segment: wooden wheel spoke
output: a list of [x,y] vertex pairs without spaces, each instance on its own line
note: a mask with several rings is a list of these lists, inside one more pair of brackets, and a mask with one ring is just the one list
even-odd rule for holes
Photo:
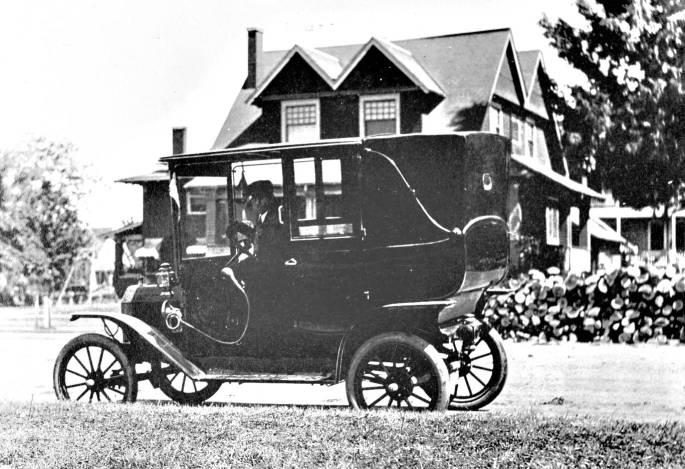
[[82,368],[87,374],[94,370],[88,370],[87,368],[78,357],[75,353],[73,356],[73,357],[79,364]]
[[484,387],[486,386],[486,384],[472,372],[468,373]]
[[110,402],[112,402],[111,398],[108,395],[105,390],[106,389],[102,389],[102,393],[105,398]]
[[181,386],[181,391],[184,392],[185,388],[186,381],[187,375],[183,374],[183,378]]
[[75,375],[81,378],[86,379],[87,379],[87,376],[83,375],[72,370],[67,368],[65,372],[67,372]]
[[471,365],[472,368],[480,369],[481,370],[488,371],[492,372],[494,370],[491,368],[489,368],[476,365]]
[[108,387],[110,390],[119,394],[123,395],[125,394],[124,392],[117,389],[113,387]]
[[378,390],[385,389],[385,386],[373,386],[371,387],[361,387],[362,391],[373,390]]
[[374,375],[365,375],[361,378],[363,379],[377,384],[383,384],[385,383],[385,379]]
[[198,392],[198,387],[197,389],[196,381],[192,379],[191,378],[191,382],[193,386],[194,390],[194,392]]
[[86,388],[75,400],[77,401],[81,399],[90,389],[91,388],[87,387]]
[[92,403],[92,401],[94,394],[94,390],[90,389],[89,402],[90,403]]
[[90,347],[88,346],[87,345],[86,350],[88,359],[89,365],[90,363],[91,370],[95,371],[96,369],[93,364],[93,363],[90,351]]
[[379,361],[378,362],[388,376],[390,375],[390,371],[389,370],[386,366],[384,362],[377,356],[375,356],[374,359],[375,361]]
[[394,398],[392,397],[390,397],[387,406],[389,408],[391,407],[393,402],[394,402]]
[[66,390],[67,389],[75,387],[83,386],[87,386],[88,385],[84,382],[85,383],[79,383],[65,386]]
[[479,359],[483,358],[487,356],[491,356],[492,354],[491,352],[487,352],[487,353],[482,354],[475,357],[470,357],[471,362],[472,362]]
[[100,351],[100,357],[99,355],[97,370],[100,370],[101,368],[102,362],[104,355],[104,348],[101,348]]
[[115,358],[106,369],[102,371],[102,373],[103,375],[107,373],[118,361]]
[[464,378],[464,380],[468,390],[469,396],[473,396],[473,393],[470,384],[468,380],[468,375],[465,375]]
[[407,406],[411,409],[413,409],[413,407],[411,403],[409,402],[408,398],[404,398],[404,402],[406,402]]
[[411,395],[411,396],[416,398],[425,403],[430,405],[431,403],[430,401],[426,399],[421,396],[417,395],[417,394],[412,392]]
[[374,406],[381,401],[384,397],[388,396],[388,394],[389,393],[385,392],[378,398],[370,404],[367,406],[370,408]]

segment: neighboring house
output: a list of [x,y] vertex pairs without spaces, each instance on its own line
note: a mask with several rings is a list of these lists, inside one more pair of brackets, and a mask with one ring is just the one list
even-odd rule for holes
[[313,49],[296,45],[285,51],[262,51],[262,31],[248,29],[248,75],[216,139],[214,150],[257,143],[301,142],[325,139],[390,134],[431,133],[461,131],[488,131],[511,137],[513,164],[510,173],[509,218],[514,266],[528,267],[530,260],[540,267],[559,264],[566,270],[585,271],[598,261],[598,251],[591,249],[591,242],[617,252],[622,238],[607,226],[588,219],[591,199],[602,200],[603,196],[585,185],[569,178],[556,124],[549,106],[549,80],[539,51],[518,52],[515,48],[510,29],[504,29],[395,41],[372,38],[364,44],[328,47]]
[[[616,200],[607,191],[605,200],[593,203],[591,210],[592,217],[604,221],[636,247],[639,259],[648,264],[674,264],[681,268],[685,268],[685,210],[671,208],[666,211],[663,207],[659,209],[648,208],[638,209],[621,205],[620,201]],[[670,16],[669,20],[685,25],[685,9]]]
[[[142,277],[152,280],[161,262],[171,262],[173,258],[170,245],[171,221],[171,209],[169,195],[169,177],[167,169],[161,165],[149,173],[129,177],[116,181],[141,186],[143,193],[143,222],[131,223],[113,231],[115,246],[114,273],[114,284],[117,294],[121,296],[128,285],[137,284]],[[185,128],[175,128],[172,132],[172,145],[174,154],[185,153]]]

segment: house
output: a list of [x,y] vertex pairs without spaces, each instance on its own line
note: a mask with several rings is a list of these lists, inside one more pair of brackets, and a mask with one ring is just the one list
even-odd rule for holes
[[[142,188],[143,218],[142,222],[133,222],[112,231],[115,247],[113,281],[117,295],[121,297],[128,286],[139,282],[141,278],[154,280],[154,274],[162,262],[171,262],[173,258],[170,246],[171,220],[171,209],[169,197],[169,176],[166,167],[160,165],[151,172],[127,177],[116,182],[137,185]],[[186,128],[173,128],[172,133],[172,146],[174,154],[184,153]]]
[[220,149],[259,143],[296,142],[387,134],[431,133],[459,131],[491,131],[511,138],[513,156],[510,171],[509,224],[512,235],[512,259],[514,268],[561,266],[566,270],[585,271],[597,264],[598,254],[590,245],[600,243],[617,251],[623,239],[608,226],[589,219],[590,200],[602,200],[604,196],[582,183],[571,179],[560,143],[559,131],[550,108],[550,85],[540,51],[517,51],[509,28],[396,41],[371,38],[364,44],[311,48],[296,45],[283,51],[262,51],[262,31],[248,29],[248,70],[247,77],[225,119],[213,147]]

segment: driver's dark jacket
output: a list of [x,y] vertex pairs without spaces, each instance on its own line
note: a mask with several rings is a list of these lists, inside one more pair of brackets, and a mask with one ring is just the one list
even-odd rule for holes
[[285,251],[287,240],[287,228],[280,222],[278,212],[278,207],[275,203],[267,211],[262,222],[259,216],[254,229],[254,237],[255,253],[259,261],[270,262],[281,262],[285,255]]

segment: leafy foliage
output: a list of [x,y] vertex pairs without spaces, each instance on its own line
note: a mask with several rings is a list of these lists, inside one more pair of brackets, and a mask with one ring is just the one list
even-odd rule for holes
[[681,23],[669,17],[684,8],[682,0],[580,0],[576,6],[585,23],[578,28],[561,19],[553,22],[544,17],[540,23],[552,45],[558,50],[560,57],[585,74],[588,83],[571,87],[568,99],[555,101],[556,110],[563,118],[567,156],[575,173],[594,171],[595,182],[602,182],[621,203],[636,207],[667,205],[672,206],[678,202],[685,182],[685,97],[681,79],[685,56],[685,34]]
[[32,142],[22,149],[6,152],[0,155],[0,172],[2,179],[0,186],[0,267],[6,275],[8,287],[29,283],[36,285],[45,291],[53,291],[61,287],[71,266],[78,256],[91,242],[89,231],[79,217],[76,202],[82,196],[83,178],[72,157],[73,147],[67,144],[55,143],[40,139]]

